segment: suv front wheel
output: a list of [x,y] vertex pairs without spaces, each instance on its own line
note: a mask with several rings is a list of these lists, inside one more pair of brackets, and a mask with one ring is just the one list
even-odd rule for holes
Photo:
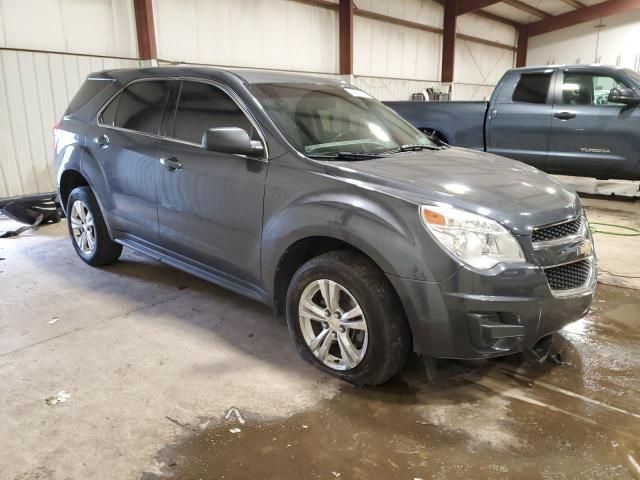
[[332,374],[352,383],[360,385],[379,385],[397,374],[403,367],[411,351],[412,343],[409,328],[401,305],[387,278],[370,260],[358,253],[347,251],[336,251],[323,254],[308,261],[293,276],[287,294],[287,321],[291,335],[301,356],[307,361]]

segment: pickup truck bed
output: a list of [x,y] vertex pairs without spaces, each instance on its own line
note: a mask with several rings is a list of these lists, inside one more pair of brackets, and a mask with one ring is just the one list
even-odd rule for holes
[[485,151],[484,126],[485,118],[489,102],[476,101],[428,102],[394,101],[385,103],[416,127],[430,134],[436,133],[439,138],[453,145],[471,148]]

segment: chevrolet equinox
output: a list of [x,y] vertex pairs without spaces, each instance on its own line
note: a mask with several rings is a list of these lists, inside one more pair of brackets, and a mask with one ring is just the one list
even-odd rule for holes
[[355,384],[379,385],[400,371],[412,351],[427,357],[479,359],[527,351],[588,311],[596,284],[596,262],[587,220],[576,193],[536,168],[494,155],[450,146],[419,131],[367,93],[343,81],[261,71],[182,67],[107,70],[89,75],[54,130],[55,165],[59,199],[65,209],[73,247],[84,262],[95,267],[117,261],[124,245],[273,307],[277,314],[285,314],[292,339],[303,358],[326,371]]

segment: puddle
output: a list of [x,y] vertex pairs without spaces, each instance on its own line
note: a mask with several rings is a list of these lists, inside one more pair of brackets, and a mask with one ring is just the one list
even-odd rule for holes
[[[632,479],[640,476],[640,406],[639,373],[640,300],[636,292],[600,286],[593,313],[558,336],[553,346],[567,364],[562,365],[546,364],[542,366],[528,364],[519,356],[494,361],[465,363],[444,363],[435,382],[427,384],[421,363],[415,358],[401,377],[382,387],[362,389],[346,385],[332,399],[321,402],[318,408],[275,422],[260,421],[259,412],[242,412],[247,422],[242,426],[233,421],[187,433],[174,444],[166,446],[157,457],[162,474],[144,473],[143,480],[166,478],[179,479],[420,479],[483,478],[564,479],[581,478]],[[241,432],[231,433],[233,427],[241,427]]]

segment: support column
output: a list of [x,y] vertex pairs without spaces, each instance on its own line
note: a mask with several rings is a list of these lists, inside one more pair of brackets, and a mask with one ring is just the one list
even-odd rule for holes
[[441,82],[446,83],[452,83],[454,75],[455,48],[456,28],[457,6],[457,0],[445,0],[444,7],[443,35],[442,44],[442,57]]
[[528,46],[528,34],[526,29],[527,28],[523,27],[518,30],[518,38],[516,60],[516,67],[522,67],[526,66],[526,62]]
[[340,0],[339,5],[339,73],[342,75],[353,75],[353,22],[354,0]]
[[140,59],[146,60],[153,59],[157,57],[155,34],[153,14],[152,0],[133,0],[138,44],[138,54]]

